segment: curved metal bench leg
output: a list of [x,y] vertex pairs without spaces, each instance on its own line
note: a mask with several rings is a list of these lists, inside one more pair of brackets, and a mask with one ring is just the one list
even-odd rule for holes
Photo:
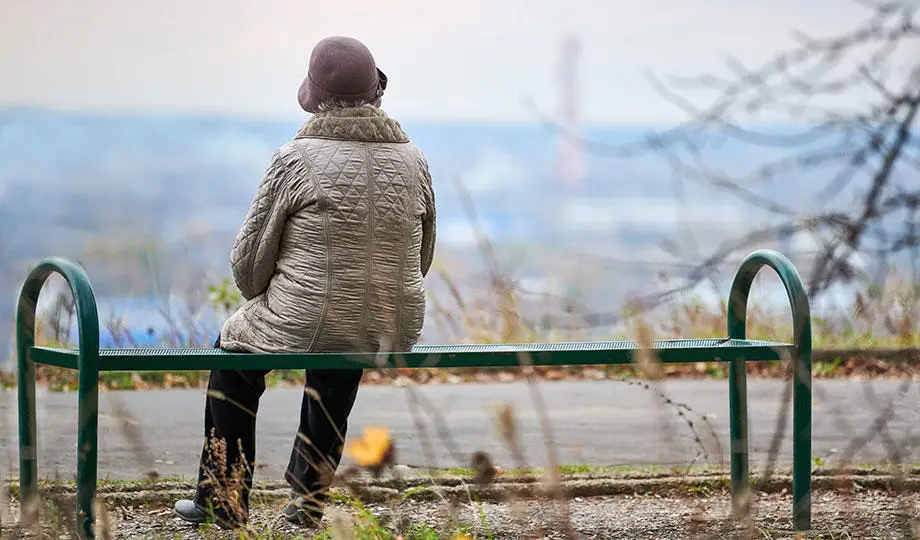
[[[812,340],[810,306],[800,276],[792,263],[780,253],[770,250],[759,250],[750,254],[742,263],[733,280],[728,302],[728,337],[736,339],[746,339],[746,306],[754,278],[762,267],[769,266],[778,274],[785,288],[792,309],[795,351],[792,358],[793,396],[793,524],[794,530],[808,530],[811,526],[811,513],[812,381]],[[732,451],[731,456],[733,508],[737,508],[749,493],[748,466],[748,437],[747,422],[746,373],[744,361],[733,361],[730,365],[730,403]]]
[[99,322],[94,293],[89,280],[82,268],[72,262],[58,258],[49,258],[41,261],[27,276],[19,295],[17,314],[17,338],[19,397],[20,470],[20,485],[23,508],[37,508],[38,496],[35,397],[35,368],[29,354],[35,343],[35,329],[37,304],[42,287],[50,276],[56,273],[64,277],[69,286],[76,305],[79,344],[78,365],[79,372],[78,407],[77,490],[78,532],[85,538],[94,538],[94,511],[97,471],[99,345]]
[[[37,437],[36,428],[36,382],[35,365],[30,356],[30,350],[34,344],[35,334],[35,303],[27,293],[20,298],[17,316],[18,401],[20,492],[21,520],[27,524],[34,523],[37,518],[38,510]],[[37,290],[34,295],[37,299]]]
[[750,508],[749,442],[748,429],[748,420],[746,362],[744,358],[731,359],[729,364],[730,452],[732,511],[734,516],[739,517],[745,514]]
[[793,522],[795,530],[807,530],[811,528],[811,487],[812,443],[812,352],[810,320],[807,331],[808,339],[798,343],[796,357],[792,359],[793,363],[793,503]]
[[94,538],[95,506],[97,475],[98,431],[98,355],[94,358],[88,358],[81,351],[79,372],[78,405],[77,492],[77,506],[80,529],[87,538]]

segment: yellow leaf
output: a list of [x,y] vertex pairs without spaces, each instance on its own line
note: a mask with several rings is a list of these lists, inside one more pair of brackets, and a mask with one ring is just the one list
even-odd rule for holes
[[370,467],[380,465],[386,456],[391,444],[391,440],[387,429],[380,427],[369,427],[364,429],[362,438],[348,443],[345,449],[345,453],[357,461],[360,466],[365,467]]
[[473,540],[472,537],[463,533],[457,533],[454,538],[454,540]]

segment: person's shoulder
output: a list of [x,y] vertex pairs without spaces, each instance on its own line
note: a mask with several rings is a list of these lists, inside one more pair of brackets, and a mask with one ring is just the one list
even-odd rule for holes
[[275,175],[279,182],[292,194],[309,192],[311,163],[300,146],[304,142],[298,139],[283,143],[275,150],[273,160],[273,167],[276,171]]
[[428,166],[428,161],[423,151],[418,147],[413,144],[413,150],[416,157],[420,164],[426,167]]
[[294,139],[286,142],[281,145],[276,149],[275,154],[278,158],[295,158],[300,157],[301,150],[298,147],[298,139]]
[[299,142],[298,138],[293,140],[285,142],[275,150],[272,160],[275,166],[281,166],[287,168],[301,168],[304,164],[304,158],[303,149],[298,147]]
[[423,152],[411,139],[402,144],[405,153],[422,161],[426,160]]

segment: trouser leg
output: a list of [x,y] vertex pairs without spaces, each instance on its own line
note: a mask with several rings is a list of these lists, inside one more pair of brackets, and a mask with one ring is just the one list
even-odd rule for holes
[[256,416],[260,397],[265,391],[265,376],[269,370],[240,371],[236,370],[215,370],[210,373],[205,410],[205,442],[201,457],[195,502],[205,507],[212,508],[218,517],[231,521],[245,520],[248,515],[248,498],[252,483],[252,474],[255,463],[255,438]]
[[304,394],[302,402],[300,423],[285,478],[296,493],[308,497],[313,496],[321,503],[325,498],[325,492],[330,485],[335,471],[342,457],[342,448],[347,429],[347,420],[355,401],[363,370],[351,370],[307,370]]

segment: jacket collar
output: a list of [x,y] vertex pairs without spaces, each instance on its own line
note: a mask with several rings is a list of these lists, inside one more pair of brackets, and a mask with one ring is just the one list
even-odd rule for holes
[[318,113],[308,120],[296,134],[295,138],[312,138],[367,142],[392,143],[405,143],[410,141],[408,136],[397,121],[388,117],[383,110],[373,107],[359,107],[353,108],[337,109]]

